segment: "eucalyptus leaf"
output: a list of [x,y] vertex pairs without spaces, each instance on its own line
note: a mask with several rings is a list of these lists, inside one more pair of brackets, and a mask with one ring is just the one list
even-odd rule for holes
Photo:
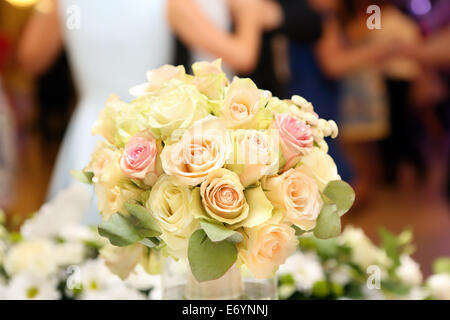
[[337,211],[336,205],[324,205],[317,220],[316,226],[314,230],[314,234],[317,238],[322,239],[327,239],[335,237],[339,235],[341,231],[341,224],[340,217]]
[[355,199],[355,194],[351,186],[347,183],[341,180],[336,180],[334,181],[330,181],[327,185],[323,193],[327,198],[332,200],[336,205],[338,214],[341,216],[345,214],[349,210],[353,204]]
[[89,172],[78,170],[71,170],[70,173],[73,178],[82,183],[87,184],[91,184],[93,183],[92,180],[94,176],[94,174],[93,172]]
[[156,221],[151,214],[147,209],[139,205],[130,203],[126,203],[125,206],[126,209],[130,215],[130,220],[136,229],[139,234],[143,237],[148,237],[148,238],[157,236],[161,235],[161,231]]
[[214,242],[219,242],[225,240],[230,241],[234,243],[240,243],[243,239],[243,235],[239,232],[228,229],[222,224],[215,223],[201,219],[200,224],[202,228],[205,232],[210,240]]
[[150,238],[145,238],[139,241],[142,244],[150,248],[155,248],[159,246],[160,244],[160,240],[158,238],[154,237]]
[[135,243],[143,239],[139,234],[136,229],[131,223],[128,218],[118,213],[114,213],[108,220],[102,222],[98,227],[98,231],[101,236],[108,238],[111,243],[116,246],[127,246]]
[[224,275],[236,261],[237,257],[237,250],[235,245],[229,241],[214,242],[210,240],[204,230],[200,229],[192,234],[189,240],[188,254],[188,258],[192,274],[193,274],[197,281],[202,282],[217,279]]
[[300,236],[304,234],[305,233],[307,232],[304,230],[303,230],[295,225],[291,226],[293,227],[295,231],[295,234],[296,236]]

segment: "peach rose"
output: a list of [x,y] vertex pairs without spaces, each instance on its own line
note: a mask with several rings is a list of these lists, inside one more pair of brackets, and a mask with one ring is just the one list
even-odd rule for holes
[[183,134],[182,138],[177,143],[165,146],[161,154],[162,165],[165,172],[170,175],[176,176],[182,184],[194,186],[202,183],[210,172],[223,167],[230,155],[232,147],[229,135],[222,122],[219,118],[210,115],[201,120],[197,121],[191,129]]
[[147,71],[147,78],[148,82],[132,87],[129,91],[130,95],[138,97],[160,89],[164,84],[166,82],[173,79],[177,79],[182,80],[185,76],[185,70],[183,66],[164,65],[158,69],[152,70]]
[[305,122],[294,117],[286,113],[282,114],[275,114],[274,127],[278,130],[280,137],[281,147],[286,163],[283,169],[283,171],[293,167],[298,161],[300,157],[309,153],[313,146],[313,138],[311,129]]
[[157,178],[156,167],[156,161],[158,150],[156,141],[150,132],[141,132],[130,139],[126,145],[120,161],[120,167],[122,172],[129,178],[143,180],[149,185],[153,185]]
[[221,168],[210,173],[205,181],[201,185],[200,192],[204,208],[210,217],[218,221],[229,224],[234,224],[240,222],[248,217],[249,208],[244,195],[244,188],[241,183],[237,174],[229,170]]
[[314,179],[303,173],[298,169],[291,169],[279,176],[269,177],[263,181],[263,186],[266,191],[267,198],[278,208],[282,208],[285,213],[285,218],[288,222],[292,223],[303,230],[308,231],[314,228],[323,204],[317,184]]
[[248,236],[246,248],[241,251],[241,256],[247,266],[255,277],[259,279],[267,278],[273,276],[279,266],[284,263],[289,256],[295,252],[298,242],[296,238],[294,229],[285,224],[269,222],[256,228],[246,229],[246,233]]
[[223,109],[223,114],[228,128],[250,128],[252,125],[258,112],[261,95],[259,90],[255,84],[249,79],[243,79],[235,78],[229,88],[225,97]]

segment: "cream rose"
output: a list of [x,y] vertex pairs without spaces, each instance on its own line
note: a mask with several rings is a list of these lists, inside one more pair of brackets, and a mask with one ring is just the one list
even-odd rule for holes
[[173,176],[162,175],[155,184],[152,189],[146,206],[150,209],[153,216],[157,221],[161,229],[162,233],[161,237],[167,245],[169,253],[177,258],[185,257],[188,243],[187,239],[196,228],[197,222],[189,210],[189,205],[191,194],[190,188],[182,184]]
[[338,174],[337,167],[333,159],[326,153],[320,149],[314,146],[309,154],[305,156],[300,159],[301,165],[301,170],[308,174],[312,175],[318,185],[320,190],[323,191],[328,183],[335,180],[341,180],[341,178]]
[[157,178],[158,174],[156,166],[158,151],[158,147],[156,141],[150,132],[141,132],[130,139],[126,145],[120,160],[120,167],[123,173],[128,177],[132,179],[138,179],[143,180],[148,185],[153,185]]
[[193,79],[194,84],[195,84],[200,92],[204,94],[209,98],[215,100],[223,98],[223,92],[226,85],[228,85],[228,80],[225,74],[222,70],[221,63],[221,59],[217,59],[211,63],[206,61],[194,63],[192,67],[195,76]]
[[313,140],[311,128],[303,121],[292,116],[287,113],[281,114],[275,113],[274,127],[279,133],[281,147],[284,158],[286,161],[283,170],[286,170],[293,167],[298,161],[300,157],[308,154],[311,150],[313,146]]
[[256,85],[249,79],[243,79],[235,78],[229,88],[226,94],[223,106],[222,113],[228,128],[251,128],[255,123],[255,119],[259,109],[261,94]]
[[156,139],[162,140],[166,143],[172,143],[178,140],[181,132],[191,127],[195,121],[199,120],[209,115],[210,109],[206,97],[200,93],[194,85],[186,83],[170,82],[156,92],[146,95],[132,101],[130,105],[128,117],[134,118],[134,122],[127,123],[130,126],[135,126],[135,122],[140,123],[144,123],[146,128],[150,129]]
[[279,266],[284,263],[289,256],[295,252],[298,242],[296,238],[294,229],[285,224],[279,223],[268,222],[256,228],[246,229],[246,233],[248,237],[245,247],[240,249],[240,255],[243,260],[254,276],[259,279],[268,278],[274,275]]
[[129,91],[130,95],[138,97],[160,89],[167,81],[174,79],[184,80],[185,76],[186,76],[184,67],[182,66],[164,65],[158,69],[152,70],[147,71],[147,82],[133,87]]
[[232,136],[235,147],[233,148],[234,153],[227,167],[234,171],[239,173],[240,180],[245,187],[257,182],[262,176],[274,174],[278,171],[278,137],[272,133],[274,131],[267,132],[255,130],[245,130],[241,129],[235,131]]
[[249,208],[244,195],[244,188],[241,183],[237,174],[227,169],[218,169],[208,174],[207,179],[201,184],[200,191],[203,205],[209,216],[215,220],[228,224],[234,224],[240,222],[248,217]]
[[286,220],[304,230],[308,231],[314,228],[323,204],[316,182],[311,178],[297,169],[290,169],[281,175],[267,178],[263,182],[263,186],[266,191],[267,198],[277,207],[283,209]]
[[131,200],[141,201],[145,193],[128,180],[120,168],[120,160],[122,156],[121,152],[113,146],[109,145],[104,142],[99,142],[96,147],[89,164],[85,170],[94,173],[93,181],[98,201],[98,208],[104,219],[109,219],[115,212],[127,213],[124,207],[125,203]]
[[187,185],[194,186],[199,184],[204,181],[209,173],[224,166],[231,153],[231,141],[228,133],[220,119],[213,116],[209,116],[195,123],[193,127],[183,135],[179,142],[171,145],[166,145],[161,154],[162,165],[165,172],[178,178],[180,182]]

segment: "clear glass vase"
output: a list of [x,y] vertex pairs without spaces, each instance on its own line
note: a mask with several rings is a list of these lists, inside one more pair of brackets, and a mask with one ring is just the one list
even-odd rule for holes
[[162,298],[166,300],[274,300],[278,298],[277,293],[277,282],[275,277],[267,279],[255,279],[245,267],[239,267],[234,265],[220,278],[215,280],[203,282],[198,282],[190,271],[188,262],[183,260],[176,261],[171,258],[163,258],[162,283]]

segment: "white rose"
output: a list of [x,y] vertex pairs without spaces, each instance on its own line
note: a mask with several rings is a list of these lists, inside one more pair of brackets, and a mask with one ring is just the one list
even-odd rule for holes
[[153,217],[157,220],[162,232],[161,238],[168,245],[169,253],[177,258],[183,258],[187,253],[188,239],[197,226],[197,222],[189,210],[189,205],[191,194],[189,187],[180,183],[176,178],[172,176],[162,175],[153,187],[148,201],[147,206],[151,210]]
[[338,173],[336,165],[333,159],[326,153],[320,149],[314,146],[309,154],[301,158],[300,162],[303,166],[301,167],[309,169],[305,172],[311,174],[316,181],[318,185],[320,190],[323,191],[326,186],[330,181],[338,180],[342,179],[341,178]]
[[165,86],[155,92],[141,97],[131,102],[134,111],[144,117],[147,128],[150,128],[156,139],[160,139],[171,142],[175,141],[179,138],[177,130],[184,130],[190,128],[194,122],[207,116],[210,112],[206,97],[200,93],[194,85],[176,82],[170,82]]

